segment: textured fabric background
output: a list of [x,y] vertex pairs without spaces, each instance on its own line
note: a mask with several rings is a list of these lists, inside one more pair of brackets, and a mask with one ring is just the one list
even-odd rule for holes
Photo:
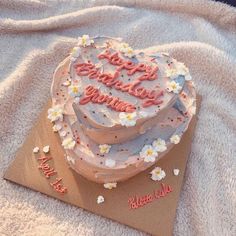
[[[0,177],[12,161],[17,150],[21,145],[41,110],[49,98],[49,90],[53,72],[56,66],[68,53],[75,43],[78,36],[87,33],[92,36],[99,35],[105,35],[123,37],[133,48],[144,48],[155,47],[159,51],[166,51],[189,67],[195,81],[198,93],[203,96],[202,106],[189,160],[177,213],[174,231],[174,235],[236,235],[236,181],[235,177],[236,169],[236,9],[223,4],[210,1],[169,0],[91,1],[0,0]],[[145,235],[127,227],[63,203],[22,187],[12,184],[0,179],[0,235],[104,235]]]

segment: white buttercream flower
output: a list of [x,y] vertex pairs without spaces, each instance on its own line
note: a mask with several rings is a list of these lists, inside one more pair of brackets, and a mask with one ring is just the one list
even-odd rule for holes
[[68,89],[68,94],[72,97],[78,97],[82,95],[82,92],[79,85],[77,84],[73,84],[69,86]]
[[109,167],[110,168],[114,167],[116,165],[116,161],[111,159],[106,159],[105,162],[105,166]]
[[112,190],[110,189],[112,189],[117,187],[117,183],[115,182],[113,183],[106,183],[104,184],[104,188]]
[[76,143],[71,137],[67,137],[69,138],[64,139],[62,143],[62,145],[64,148],[65,149],[73,149],[75,146]]
[[73,164],[74,166],[75,162],[75,159],[74,158],[70,156],[66,156],[67,161]]
[[167,149],[165,140],[158,138],[158,139],[153,141],[152,145],[157,152],[163,152],[167,150],[165,149]]
[[97,197],[97,204],[100,204],[104,202],[105,201],[104,197],[100,195],[100,196]]
[[172,79],[173,79],[179,76],[180,75],[181,75],[185,76],[186,81],[187,80],[191,78],[189,77],[186,79],[186,75],[189,75],[189,71],[187,67],[184,64],[184,63],[177,62],[175,65],[177,66],[173,68],[167,67],[167,69],[165,71],[166,76]]
[[167,90],[168,92],[172,92],[177,94],[181,91],[182,87],[179,85],[180,84],[174,81],[170,81],[172,82],[168,82],[167,85]]
[[176,68],[170,68],[168,67],[165,71],[166,76],[172,79],[176,78],[178,75]]
[[56,106],[51,107],[53,108],[48,109],[48,119],[52,120],[50,121],[53,122],[57,120],[58,120],[62,121],[63,119],[63,109],[60,105],[56,105]]
[[126,49],[130,47],[128,43],[121,43],[119,49],[120,52],[124,53],[128,50]]
[[128,126],[126,127],[133,126],[136,124],[137,114],[136,112],[128,113],[124,112],[120,112],[119,115],[119,120],[121,125],[124,126]]
[[36,146],[35,148],[34,146],[33,153],[38,153],[40,149],[38,149],[40,148]]
[[176,68],[178,75],[181,75],[186,76],[184,75],[189,74],[189,70],[184,64],[184,63],[179,62],[176,64]]
[[158,155],[157,151],[155,150],[153,146],[149,145],[145,145],[142,149],[140,153],[139,153],[141,158],[144,158],[144,162],[154,162],[156,158]]
[[155,181],[159,181],[165,178],[166,176],[166,175],[165,171],[160,168],[161,167],[157,167],[155,168],[150,172],[151,176],[151,179]]
[[45,146],[43,147],[43,151],[44,153],[48,153],[50,150],[50,148],[48,144],[47,146]]
[[60,124],[55,124],[53,127],[53,131],[56,132],[57,132],[62,129],[62,125]]
[[178,176],[180,171],[179,169],[173,169],[173,174],[176,176]]
[[75,61],[80,55],[81,51],[80,47],[74,47],[71,51],[70,56],[71,54],[71,56],[70,60],[73,61]]
[[105,153],[109,153],[111,146],[106,144],[101,144],[103,145],[99,145],[99,147],[100,153],[104,154]]
[[121,43],[120,48],[119,47],[120,52],[124,53],[124,55],[130,58],[134,57],[135,55],[134,50],[128,45],[130,44],[125,43]]
[[131,58],[135,56],[134,50],[130,47],[128,47],[126,51],[125,50],[124,55],[130,58]]
[[170,137],[170,142],[174,144],[178,144],[180,141],[180,136],[178,135],[172,135],[171,139]]
[[94,43],[94,40],[90,39],[89,35],[83,35],[82,37],[78,37],[78,44],[79,46],[83,46],[84,47],[89,46]]

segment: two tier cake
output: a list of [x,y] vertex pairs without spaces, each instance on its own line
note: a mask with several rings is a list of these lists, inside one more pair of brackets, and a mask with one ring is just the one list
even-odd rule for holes
[[134,50],[120,39],[107,37],[97,37],[91,38],[87,35],[78,38],[78,45],[72,49],[71,54],[59,65],[54,74],[51,90],[52,106],[48,111],[48,118],[54,123],[53,130],[59,134],[69,164],[75,171],[89,180],[104,184],[109,187],[116,186],[117,182],[126,180],[153,165],[175,145],[179,143],[182,135],[187,129],[196,109],[196,95],[189,71],[184,64],[179,62],[172,58],[166,53],[149,52]]

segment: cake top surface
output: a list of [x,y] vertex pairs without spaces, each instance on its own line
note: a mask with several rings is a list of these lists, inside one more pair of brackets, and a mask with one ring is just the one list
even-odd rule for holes
[[169,57],[169,54],[146,54],[141,51],[135,51],[127,44],[118,39],[106,37],[97,37],[92,39],[88,38],[82,38],[77,47],[72,50],[70,68],[70,72],[72,80],[69,89],[69,93],[74,101],[73,106],[81,122],[83,122],[93,127],[100,128],[124,126],[132,126],[139,122],[155,116],[163,109],[172,104],[183,87],[185,82],[184,75],[189,72],[184,65]]

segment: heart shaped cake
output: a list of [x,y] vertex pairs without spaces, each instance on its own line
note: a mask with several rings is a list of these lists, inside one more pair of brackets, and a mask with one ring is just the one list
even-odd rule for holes
[[120,39],[107,37],[99,37],[91,38],[87,35],[78,38],[78,45],[73,48],[69,56],[59,65],[54,74],[51,90],[52,106],[48,111],[48,118],[54,123],[53,130],[59,133],[66,154],[66,158],[71,167],[77,172],[88,179],[110,187],[137,174],[151,166],[180,141],[182,135],[187,129],[196,109],[196,94],[189,71],[183,63],[178,62],[166,53],[149,52],[134,50]]

